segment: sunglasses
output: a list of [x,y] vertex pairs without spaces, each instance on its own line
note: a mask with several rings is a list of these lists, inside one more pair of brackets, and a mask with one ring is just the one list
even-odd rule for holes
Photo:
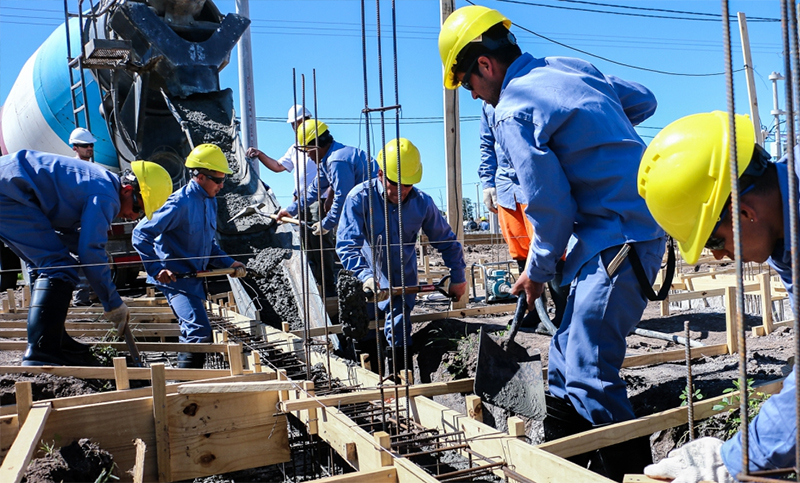
[[[386,182],[392,186],[396,187],[400,184],[399,183],[391,180],[387,177],[386,178]],[[410,184],[403,184],[402,186],[405,188],[410,188],[414,185]]]
[[205,173],[200,173],[202,174],[208,179],[219,185],[223,183],[226,179],[226,175],[220,176],[215,176]]
[[465,88],[468,91],[472,91],[474,87],[469,81],[469,80],[476,65],[478,58],[476,57],[472,62],[465,72],[462,78],[461,82],[461,86]]
[[94,146],[94,144],[75,144],[74,146],[78,148],[93,148]]

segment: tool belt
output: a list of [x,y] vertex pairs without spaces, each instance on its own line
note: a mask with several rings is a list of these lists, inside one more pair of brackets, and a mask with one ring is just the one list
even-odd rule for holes
[[674,241],[672,237],[668,237],[668,255],[666,268],[667,272],[665,276],[661,287],[658,293],[653,290],[652,285],[646,274],[639,257],[634,246],[628,243],[624,244],[618,253],[608,265],[607,270],[609,276],[613,276],[616,271],[625,258],[629,259],[635,275],[644,294],[649,301],[662,301],[666,299],[669,293],[674,275],[676,263],[676,259],[674,247]]

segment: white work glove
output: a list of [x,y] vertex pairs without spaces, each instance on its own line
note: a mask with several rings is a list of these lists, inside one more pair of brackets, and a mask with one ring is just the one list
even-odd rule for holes
[[130,319],[130,308],[123,302],[121,305],[107,312],[104,312],[104,319],[114,324],[118,334],[122,334],[124,331]]
[[652,478],[665,479],[673,479],[671,483],[697,483],[703,481],[711,481],[719,483],[731,483],[735,481],[728,472],[722,460],[720,451],[723,441],[712,437],[703,437],[671,451],[667,457],[656,464],[648,465],[644,470],[645,475]]
[[313,236],[317,236],[322,235],[326,235],[331,230],[326,229],[321,226],[321,221],[318,221],[311,226]]
[[493,213],[498,213],[497,204],[497,192],[495,186],[490,188],[485,188],[483,191],[483,200],[485,205],[487,209]]
[[234,274],[230,275],[234,278],[241,278],[247,276],[247,270],[245,265],[240,263],[231,266],[230,268],[234,268],[235,270]]
[[379,288],[374,278],[371,277],[364,281],[362,287],[365,292],[370,292],[374,295],[375,302],[381,302],[387,300],[389,297],[389,291],[384,291]]

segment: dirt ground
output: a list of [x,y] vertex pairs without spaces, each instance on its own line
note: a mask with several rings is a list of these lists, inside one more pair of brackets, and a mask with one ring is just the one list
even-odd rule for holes
[[[512,316],[504,314],[440,320],[415,324],[413,354],[415,365],[415,381],[426,383],[474,376],[478,345],[478,330],[484,327],[497,336],[506,330]],[[680,396],[685,387],[687,371],[684,361],[624,369],[620,372],[628,387],[628,394],[637,415],[641,416],[679,406],[681,402]],[[708,307],[701,301],[671,307],[671,316],[661,318],[658,303],[649,303],[639,328],[683,336],[685,319],[690,322],[692,340],[709,346],[726,342],[724,309],[720,297],[707,299]],[[756,384],[780,378],[788,372],[787,363],[793,354],[793,336],[791,328],[783,327],[764,337],[747,336],[748,374]],[[12,405],[13,381],[25,379],[34,381],[34,400],[52,397],[60,397],[107,389],[102,382],[83,381],[47,376],[1,376],[0,381],[0,403]],[[692,362],[695,388],[706,398],[722,394],[738,376],[738,355],[703,357]],[[684,348],[672,342],[634,335],[627,338],[628,354],[646,354]],[[523,327],[515,340],[528,351],[538,350],[542,357],[542,363],[545,367],[551,337],[535,333],[531,327]],[[685,436],[685,427],[672,431],[657,433],[651,439],[655,461],[662,458]],[[504,251],[489,247],[466,247],[467,267],[479,260],[502,261]],[[505,430],[505,420],[512,415],[502,409],[486,403],[483,422]],[[420,296],[414,313],[447,311],[448,302]],[[452,394],[434,397],[437,401],[459,411],[465,411],[463,395]],[[527,434],[534,445],[542,441],[541,422],[527,421]],[[1,351],[0,365],[18,365],[21,360],[21,352]],[[748,326],[761,325],[760,316],[746,316]],[[720,436],[717,426],[709,425],[702,431]],[[434,254],[430,255],[433,265],[442,261]]]

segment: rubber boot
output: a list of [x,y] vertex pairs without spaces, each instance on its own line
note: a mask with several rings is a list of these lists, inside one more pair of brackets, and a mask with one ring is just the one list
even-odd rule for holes
[[[558,398],[546,393],[545,398],[547,413],[543,423],[545,440],[547,442],[576,434],[593,429],[592,423],[582,417],[572,405],[571,403],[563,399]],[[595,451],[569,457],[567,460],[586,468],[595,453]]]
[[201,353],[179,352],[178,355],[178,368],[185,369],[202,369],[204,366],[206,358],[206,353]]
[[[385,350],[386,358],[384,371],[385,377],[391,377],[395,382],[399,382],[397,375],[407,368],[413,373],[413,360],[410,346],[405,351],[402,346],[394,348],[394,355],[391,347],[387,347]],[[406,356],[405,363],[404,365],[404,352]],[[395,356],[396,358],[396,368],[395,365]]]
[[645,466],[653,463],[651,446],[649,435],[641,437],[597,450],[597,457],[592,460],[591,470],[615,481],[621,482],[626,474],[643,474]]
[[27,322],[28,344],[23,359],[22,366],[61,365],[81,365],[83,361],[69,353],[62,350],[62,340],[65,332],[64,325],[72,295],[72,284],[63,280],[41,276],[34,282]]
[[92,354],[90,346],[86,345],[75,340],[64,330],[62,335],[61,346],[62,352],[79,365],[84,366],[89,366],[98,367],[101,365],[97,358]]

